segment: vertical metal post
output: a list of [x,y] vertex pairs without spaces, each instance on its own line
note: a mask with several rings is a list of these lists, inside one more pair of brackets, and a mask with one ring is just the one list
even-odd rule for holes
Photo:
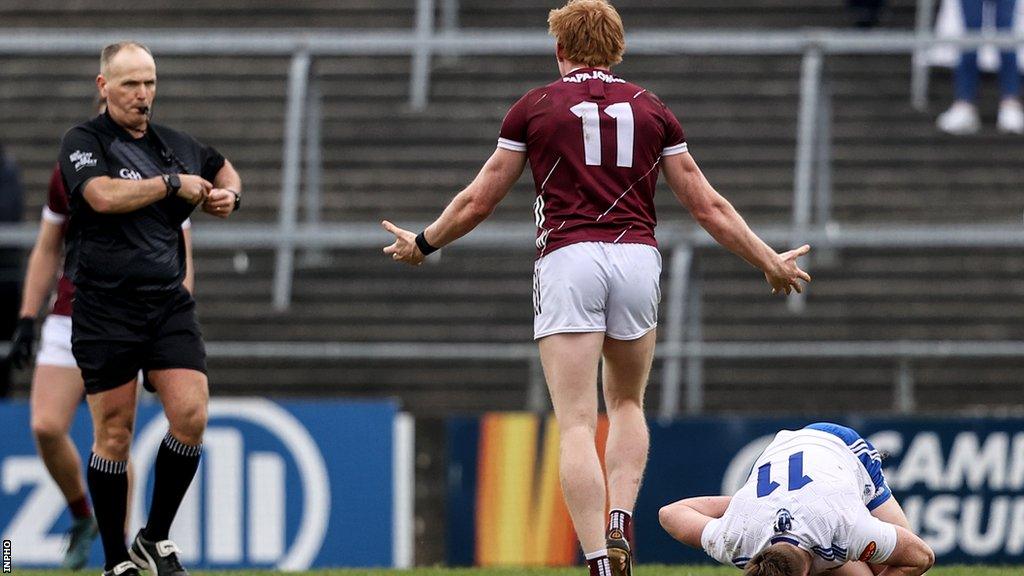
[[294,237],[297,221],[299,194],[303,111],[306,101],[306,95],[311,58],[308,50],[301,50],[293,56],[290,68],[285,123],[285,135],[283,149],[282,172],[282,190],[280,204],[278,227],[280,243],[277,249],[273,290],[273,308],[278,311],[286,310],[290,306],[294,263]]
[[[312,228],[319,226],[321,219],[322,195],[322,139],[321,135],[322,111],[322,92],[320,83],[314,76],[309,79],[307,107],[305,117],[305,167],[304,218],[306,225]],[[320,248],[307,248],[303,253],[302,264],[308,266],[323,265],[326,261],[325,251]]]
[[689,246],[678,246],[673,249],[670,260],[666,331],[662,345],[673,353],[663,362],[662,387],[662,395],[659,416],[664,422],[670,420],[678,414],[679,406],[681,375],[683,358],[679,355],[683,347],[685,309],[687,302],[687,292],[693,255],[693,249]]
[[416,27],[416,46],[412,58],[412,68],[410,82],[410,107],[417,112],[425,109],[428,101],[430,78],[431,57],[433,48],[431,44],[433,33],[435,4],[433,0],[417,0]]
[[441,9],[441,29],[443,33],[455,33],[459,28],[459,0],[442,0]]
[[[703,343],[702,320],[702,279],[698,271],[694,268],[691,274],[691,281],[687,296],[688,300],[688,306],[686,324],[686,341],[699,346]],[[697,415],[703,412],[704,404],[704,388],[703,373],[704,359],[702,355],[692,355],[687,358],[687,415]]]
[[927,53],[929,48],[920,43],[932,33],[932,21],[934,13],[934,0],[917,0],[915,31],[918,43],[912,55],[911,98],[911,104],[918,111],[926,111],[928,106],[928,96],[930,76]]
[[[795,247],[806,238],[810,223],[811,213],[812,187],[814,176],[816,144],[815,139],[817,133],[815,125],[818,115],[820,88],[823,64],[823,56],[821,48],[817,46],[809,46],[803,55],[800,91],[800,106],[799,110],[792,213],[791,244]],[[802,294],[793,294],[788,299],[788,308],[795,313],[804,310],[805,302]]]
[[542,365],[539,356],[534,356],[530,358],[529,367],[529,378],[527,396],[527,410],[535,413],[542,414],[548,412],[550,405],[548,400],[544,374]]
[[[817,129],[816,144],[816,168],[814,208],[814,226],[824,234],[831,220],[831,207],[833,187],[832,144],[832,126],[833,120],[832,103],[830,83],[827,79],[823,79],[821,83],[818,117],[816,124]],[[835,263],[836,257],[836,250],[827,246],[816,246],[812,254],[814,263],[821,265],[831,265]]]
[[832,176],[832,106],[830,90],[828,81],[822,81],[817,119],[816,153],[815,222],[818,227],[825,227],[831,220]]
[[902,358],[899,363],[897,371],[896,380],[895,408],[899,413],[906,414],[914,412],[915,408],[914,379],[910,362],[907,358]]

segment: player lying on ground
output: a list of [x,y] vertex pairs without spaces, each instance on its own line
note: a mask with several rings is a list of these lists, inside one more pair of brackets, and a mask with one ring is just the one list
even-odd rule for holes
[[660,509],[660,523],[674,538],[687,545],[705,550],[711,557],[724,564],[742,568],[746,576],[809,576],[828,572],[836,576],[920,576],[932,566],[935,555],[928,545],[908,529],[908,521],[885,481],[878,452],[853,429],[830,423],[814,423],[798,431],[781,430],[757,459],[746,482],[734,496],[706,496],[683,499]]

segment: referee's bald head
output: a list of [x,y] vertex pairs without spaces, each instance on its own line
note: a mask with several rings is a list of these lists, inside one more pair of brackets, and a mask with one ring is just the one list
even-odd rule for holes
[[126,40],[110,44],[104,47],[101,52],[100,63],[100,74],[107,75],[109,68],[111,62],[117,54],[126,49],[135,49],[143,51],[152,58],[152,53],[147,46],[139,42],[130,40]]

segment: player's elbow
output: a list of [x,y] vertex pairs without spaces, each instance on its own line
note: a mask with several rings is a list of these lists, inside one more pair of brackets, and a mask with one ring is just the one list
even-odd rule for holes
[[492,213],[494,209],[493,205],[476,196],[470,196],[466,201],[463,209],[463,213],[466,220],[475,226],[487,219]]
[[691,213],[694,218],[703,228],[707,229],[715,227],[720,223],[723,217],[727,212],[727,207],[728,203],[722,197],[710,198],[691,207]]
[[671,532],[670,527],[671,520],[672,516],[671,505],[667,505],[660,508],[658,516],[660,525],[667,531]]
[[682,514],[685,510],[679,502],[664,506],[660,509],[658,514],[659,522],[663,529],[671,535],[676,538],[680,527],[685,520],[685,514]]
[[908,576],[919,576],[931,569],[935,561],[935,554],[931,547],[920,539],[913,547],[911,552],[907,554],[904,561],[905,567],[903,573]]
[[933,549],[927,544],[922,541],[920,548],[916,557],[916,568],[920,571],[916,574],[923,574],[933,567],[935,560],[935,555]]

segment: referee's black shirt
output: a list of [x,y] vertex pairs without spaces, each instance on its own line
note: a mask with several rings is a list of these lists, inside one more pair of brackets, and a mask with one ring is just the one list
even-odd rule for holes
[[195,207],[179,197],[166,198],[131,212],[119,214],[102,214],[93,210],[82,194],[85,185],[92,177],[107,176],[117,179],[141,180],[172,173],[196,174],[211,182],[226,161],[221,154],[184,133],[151,122],[145,136],[135,139],[105,113],[68,131],[62,141],[59,163],[70,200],[71,216],[67,233],[65,273],[77,287],[119,291],[124,290],[159,292],[173,291],[181,285],[185,270],[184,246],[181,225]]

